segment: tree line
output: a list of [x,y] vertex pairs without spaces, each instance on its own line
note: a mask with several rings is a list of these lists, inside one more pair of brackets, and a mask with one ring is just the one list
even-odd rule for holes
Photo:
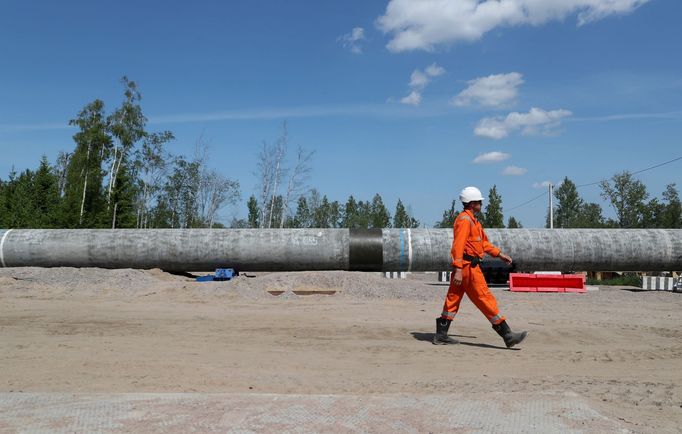
[[[37,169],[17,173],[13,168],[7,180],[0,179],[0,227],[11,228],[179,228],[226,227],[218,218],[217,211],[227,205],[236,204],[240,197],[240,183],[208,168],[209,147],[201,137],[197,140],[194,157],[176,156],[167,151],[167,145],[175,138],[171,131],[152,132],[147,130],[147,119],[141,108],[141,93],[135,82],[123,76],[123,98],[120,106],[107,114],[103,100],[97,99],[87,104],[69,124],[78,129],[73,137],[74,149],[70,152],[60,152],[54,165],[43,155]],[[420,222],[413,217],[409,208],[399,199],[392,217],[379,193],[370,200],[357,200],[351,195],[345,204],[330,200],[308,185],[313,153],[298,147],[290,167],[288,163],[288,129],[284,122],[281,134],[273,144],[264,143],[257,157],[258,194],[251,195],[247,203],[248,215],[246,219],[233,219],[228,226],[236,228],[322,228],[419,227]]]
[[308,184],[314,152],[298,147],[290,159],[288,127],[284,121],[279,137],[271,144],[264,142],[257,156],[257,168],[255,175],[258,180],[257,194],[251,195],[246,203],[248,211],[247,219],[233,219],[230,226],[236,228],[387,228],[391,227],[408,228],[420,227],[420,222],[414,218],[410,208],[398,199],[393,216],[389,211],[380,194],[375,194],[371,200],[358,200],[351,194],[345,203],[330,199]]
[[[554,228],[682,228],[682,205],[675,182],[668,184],[660,197],[651,197],[644,183],[634,177],[632,173],[625,171],[600,182],[600,196],[612,206],[615,212],[615,218],[605,218],[600,204],[585,201],[580,195],[576,184],[566,176],[553,192],[552,224]],[[494,184],[488,194],[488,199],[481,214],[480,219],[485,228],[505,228],[501,195]],[[453,200],[450,208],[444,211],[441,220],[435,223],[436,227],[450,228],[461,206],[457,201]],[[523,225],[511,215],[505,226],[509,228],[519,228]],[[550,213],[547,209],[545,227],[550,228]]]
[[[169,153],[166,147],[175,138],[171,131],[150,132],[140,104],[141,94],[135,81],[122,77],[123,97],[120,105],[107,114],[103,100],[97,99],[87,104],[69,124],[77,128],[73,138],[75,147],[71,152],[60,152],[54,165],[43,155],[36,170],[11,171],[7,180],[0,179],[0,227],[11,228],[199,228],[226,227],[218,218],[218,211],[227,205],[236,204],[241,197],[239,182],[209,168],[209,147],[202,137],[197,140],[192,158]],[[235,228],[413,228],[421,226],[409,207],[398,199],[392,216],[379,193],[370,200],[359,200],[351,194],[344,203],[330,199],[309,185],[314,153],[300,147],[291,156],[287,124],[283,123],[279,137],[271,144],[264,142],[257,156],[257,192],[247,199],[247,218],[233,218],[229,226]],[[682,228],[682,208],[676,184],[670,183],[660,197],[651,197],[643,183],[626,171],[600,182],[601,197],[610,203],[615,212],[615,218],[605,218],[601,205],[581,199],[575,182],[566,177],[554,191],[553,228]],[[512,215],[505,223],[501,196],[494,184],[490,189],[480,219],[486,228],[519,228],[524,226]],[[450,228],[462,205],[454,199],[434,227]],[[549,209],[546,216],[546,227],[550,227]]]
[[[290,215],[285,212],[284,201],[282,195],[277,195],[272,202],[259,202],[254,194],[247,201],[248,215],[247,219],[233,221],[231,227],[240,228],[270,228],[274,227],[287,228],[419,228],[421,223],[412,216],[411,212],[399,198],[392,216],[379,193],[375,194],[372,200],[358,200],[351,194],[343,204],[336,200],[330,201],[326,195],[322,195],[316,189],[312,189],[309,193],[299,196],[296,202],[295,211]],[[280,222],[279,226],[268,226],[270,221]]]
[[238,182],[208,168],[208,145],[199,138],[193,158],[171,155],[165,147],[174,137],[170,131],[153,132],[147,131],[147,120],[140,105],[141,94],[135,82],[123,77],[123,99],[119,107],[107,114],[103,100],[96,99],[88,104],[68,123],[78,129],[73,137],[75,148],[70,152],[61,152],[52,166],[44,155],[37,169],[16,173],[13,169],[6,180],[0,179],[0,227],[13,228],[186,228],[223,226],[217,222],[217,211],[226,204],[238,202],[240,190]]

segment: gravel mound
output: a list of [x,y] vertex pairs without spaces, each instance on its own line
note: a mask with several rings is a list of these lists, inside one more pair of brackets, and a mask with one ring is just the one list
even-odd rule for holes
[[35,292],[68,295],[105,295],[148,296],[152,294],[157,296],[202,298],[227,296],[251,299],[274,297],[285,299],[294,299],[299,297],[328,296],[376,299],[441,300],[447,290],[447,286],[438,282],[435,273],[411,273],[404,279],[387,279],[381,273],[333,271],[251,273],[243,273],[229,281],[219,282],[196,282],[193,277],[210,273],[179,275],[157,270],[82,268],[54,268],[22,267],[0,269],[0,292],[7,293],[21,292],[30,295]]

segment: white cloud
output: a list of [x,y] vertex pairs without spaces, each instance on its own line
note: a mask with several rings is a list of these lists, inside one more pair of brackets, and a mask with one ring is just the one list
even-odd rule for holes
[[560,124],[561,119],[571,115],[570,111],[562,109],[549,111],[546,111],[540,108],[532,107],[528,113],[513,112],[504,117],[483,118],[476,126],[474,132],[478,136],[499,139],[504,138],[514,131],[519,130],[525,135],[552,134]]
[[521,74],[516,72],[510,72],[512,73],[491,75],[478,78],[468,81],[468,87],[458,94],[452,101],[453,104],[458,106],[479,105],[484,107],[501,108],[513,104],[518,94],[517,88],[524,82]]
[[341,42],[345,48],[356,54],[362,54],[362,48],[360,44],[361,41],[365,40],[365,35],[363,27],[354,27],[351,32],[341,36],[336,40]]
[[428,75],[432,77],[436,77],[444,74],[445,73],[445,69],[443,67],[439,66],[435,63],[432,64],[425,69],[425,71]]
[[516,166],[507,166],[502,172],[503,175],[518,176],[519,176],[523,175],[527,173],[527,169]]
[[497,163],[506,160],[512,156],[509,154],[496,151],[486,153],[481,154],[474,159],[472,163],[478,164]]
[[411,88],[411,92],[400,100],[401,103],[417,106],[421,103],[421,93],[431,81],[432,78],[445,74],[445,69],[435,63],[433,63],[423,70],[415,69],[411,74],[409,86]]
[[397,52],[422,49],[421,50],[433,51],[437,45],[479,40],[485,33],[502,26],[539,25],[556,20],[562,20],[577,13],[577,25],[581,26],[617,14],[621,15],[630,13],[651,0],[456,0],[390,0],[385,13],[376,20],[377,27],[385,33],[392,35],[387,47],[391,52]]
[[426,74],[421,71],[417,69],[411,75],[409,86],[416,89],[422,89],[430,82],[429,78]]
[[421,94],[419,91],[413,90],[411,93],[404,97],[400,100],[401,103],[411,105],[418,106],[421,102]]

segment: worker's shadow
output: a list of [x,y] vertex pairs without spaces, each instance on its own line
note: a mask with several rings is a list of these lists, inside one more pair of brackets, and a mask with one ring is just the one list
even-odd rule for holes
[[[453,334],[449,335],[456,338],[460,341],[459,345],[473,346],[476,347],[493,349],[510,350],[518,351],[520,348],[507,348],[505,347],[487,344],[462,341],[461,338],[470,339],[476,339],[476,336],[468,336],[462,335]],[[432,343],[434,335],[434,333],[411,332],[412,336],[417,340]]]

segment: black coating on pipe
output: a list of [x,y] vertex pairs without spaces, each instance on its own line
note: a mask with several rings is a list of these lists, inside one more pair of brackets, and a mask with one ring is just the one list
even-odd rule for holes
[[370,229],[350,229],[349,250],[349,271],[382,271],[383,263],[383,247],[382,230],[378,228]]

